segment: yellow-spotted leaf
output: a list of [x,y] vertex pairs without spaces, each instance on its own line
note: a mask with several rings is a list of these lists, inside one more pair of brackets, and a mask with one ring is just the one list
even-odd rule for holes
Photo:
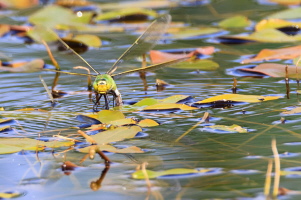
[[[144,153],[144,151],[139,148],[140,147],[132,146],[120,149],[118,149],[115,147],[111,145],[97,145],[98,150],[102,151],[106,151],[116,153]],[[80,152],[85,153],[89,153],[89,151],[91,147],[88,146],[88,147],[83,148],[79,149]]]
[[151,119],[145,119],[143,120],[142,120],[137,124],[141,127],[149,127],[158,126],[159,124],[155,121]]
[[214,129],[225,131],[231,132],[246,133],[248,132],[247,129],[244,128],[238,125],[234,124],[230,126],[220,125],[205,126],[205,128],[209,128]]
[[[205,173],[211,171],[210,169],[196,169],[178,168],[174,168],[176,169],[171,169],[163,171],[156,171],[148,170],[142,171],[144,170],[139,170],[133,173],[132,174],[132,178],[137,179],[143,179],[147,178],[152,179],[162,176],[178,175],[195,174]],[[147,175],[147,177],[145,177],[145,176],[145,171]]]
[[112,142],[121,141],[125,139],[134,138],[137,133],[142,131],[142,129],[138,126],[120,126],[122,127],[118,127],[112,130],[109,130],[101,132],[95,135],[89,136],[91,137],[96,141],[98,145],[107,144]]
[[280,98],[280,96],[265,96],[251,95],[233,94],[222,94],[224,95],[220,95],[213,97],[211,97],[201,101],[195,102],[200,104],[207,103],[212,103],[218,101],[226,101],[243,102],[254,103],[259,102],[271,100],[275,100]]
[[247,26],[251,25],[251,21],[246,17],[241,15],[236,15],[238,16],[234,16],[223,20],[218,23],[218,27],[219,26],[223,28],[240,28],[249,27]]
[[177,109],[184,110],[194,110],[199,108],[189,106],[184,104],[167,103],[159,103],[154,105],[148,106],[143,108],[144,111],[150,111],[171,110]]

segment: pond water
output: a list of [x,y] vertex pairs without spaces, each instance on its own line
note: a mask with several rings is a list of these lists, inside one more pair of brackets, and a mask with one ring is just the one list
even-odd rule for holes
[[[159,122],[160,126],[143,128],[144,137],[138,137],[118,142],[114,145],[129,146],[136,146],[145,150],[144,154],[128,154],[106,153],[112,162],[103,179],[104,162],[98,157],[79,164],[84,154],[74,150],[62,152],[68,148],[63,147],[53,150],[49,148],[37,154],[33,151],[25,151],[17,153],[0,155],[0,167],[1,173],[0,192],[17,192],[22,194],[18,199],[180,199],[264,199],[263,191],[268,160],[273,157],[271,142],[274,137],[277,141],[278,152],[281,156],[281,169],[293,168],[298,171],[300,166],[300,114],[288,115],[280,114],[288,108],[291,109],[299,104],[296,81],[290,80],[291,91],[290,98],[286,98],[286,90],[284,78],[239,76],[233,69],[241,66],[242,56],[255,54],[264,48],[279,48],[297,45],[293,43],[270,43],[222,44],[214,42],[215,34],[191,39],[167,40],[157,45],[154,49],[193,48],[203,46],[214,46],[217,50],[210,58],[221,66],[215,71],[202,71],[198,73],[193,70],[185,69],[164,68],[148,74],[147,79],[149,86],[148,91],[144,91],[142,82],[137,74],[126,76],[116,82],[126,105],[139,101],[147,97],[161,99],[178,94],[193,96],[192,102],[199,101],[213,96],[230,93],[234,76],[238,81],[238,94],[281,96],[278,100],[240,104],[225,108],[215,108],[205,107],[190,111],[131,112],[124,111],[125,116],[143,119],[148,118]],[[56,89],[69,93],[58,100],[53,108],[38,75],[42,75],[47,85],[51,86],[54,76],[54,72],[16,73],[0,72],[0,107],[5,108],[0,113],[1,118],[12,118],[16,120],[10,124],[16,131],[1,132],[1,137],[11,137],[50,138],[54,135],[71,136],[77,137],[77,129],[71,128],[82,124],[75,117],[80,114],[92,113],[93,103],[89,101],[89,94],[86,90],[86,77],[61,74]],[[174,22],[183,22],[195,26],[203,25],[214,26],[218,21],[234,15],[245,15],[255,23],[268,15],[287,8],[277,4],[266,4],[253,0],[212,0],[197,4],[189,4],[172,8],[160,9],[161,12],[169,12]],[[81,55],[99,71],[106,72],[118,56],[138,37],[129,31],[124,33],[105,33],[98,36],[110,39],[102,48],[91,48]],[[17,60],[37,58],[43,58],[47,64],[52,65],[43,46],[38,44],[24,44],[21,40],[8,36],[0,39],[1,54]],[[130,176],[137,168],[137,164],[148,162],[147,170],[161,171],[177,168],[211,168],[209,173],[175,176],[163,176],[149,180],[152,186],[149,192],[145,179],[137,180]],[[72,71],[72,67],[83,64],[75,55],[54,51],[55,56],[64,71]],[[300,176],[281,176],[280,186],[292,190],[300,190]],[[247,129],[248,133],[235,133],[208,129],[207,125],[231,125],[237,124]],[[81,166],[66,174],[61,170],[61,166],[66,160]],[[155,79],[162,79],[170,84],[164,91],[156,92]],[[32,108],[47,110],[49,112],[18,112],[13,110]],[[134,60],[130,63],[125,63],[124,69],[140,67],[140,62]],[[231,29],[222,34],[233,34],[251,32],[243,29]],[[209,112],[211,119],[206,123],[198,123],[205,112]],[[90,188],[91,182],[101,182],[101,187],[95,191]],[[301,199],[299,194],[282,197],[289,199]],[[176,143],[177,138],[193,127],[191,131]],[[286,118],[286,123],[280,124],[281,117]],[[291,63],[280,59],[277,63]]]

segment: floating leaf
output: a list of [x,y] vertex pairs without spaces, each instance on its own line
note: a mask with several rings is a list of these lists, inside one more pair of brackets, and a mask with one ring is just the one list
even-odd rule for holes
[[[145,152],[138,147],[134,146],[126,147],[127,148],[118,149],[115,147],[111,145],[97,145],[98,150],[102,151],[106,151],[116,153],[143,153]],[[80,152],[85,153],[89,153],[90,149],[90,146],[87,147],[79,149]]]
[[12,129],[11,128],[10,126],[2,126],[4,127],[0,127],[0,132],[8,131]]
[[157,99],[151,98],[147,98],[143,99],[140,101],[134,104],[134,106],[140,107],[144,106],[148,106],[156,104],[159,102]]
[[170,68],[184,69],[197,70],[207,71],[211,71],[215,70],[219,68],[219,64],[211,60],[203,59],[205,60],[195,59],[191,59],[191,60],[168,66]]
[[301,2],[301,0],[269,0],[269,1],[284,5],[299,5]]
[[1,37],[10,31],[10,26],[6,24],[0,24],[0,37]]
[[141,19],[141,18],[145,20],[146,19],[149,17],[157,18],[157,13],[154,11],[146,9],[138,8],[134,6],[134,7],[117,10],[112,11],[98,15],[94,20],[98,21],[101,20],[118,20],[122,21],[127,18],[134,18],[134,16],[138,16],[138,19],[142,20]]
[[227,101],[244,102],[253,103],[260,102],[264,101],[273,100],[280,98],[279,96],[264,96],[250,95],[232,94],[222,94],[224,95],[219,95],[214,97],[208,98],[204,100],[196,102],[197,103],[201,104],[206,103],[212,103],[218,101]]
[[159,124],[155,121],[151,119],[145,119],[140,121],[139,121],[138,125],[141,127],[149,127],[158,126]]
[[[196,169],[178,168],[174,168],[176,169],[171,169],[163,171],[156,171],[148,170],[142,171],[144,170],[139,170],[133,173],[132,174],[132,178],[137,179],[143,179],[147,178],[152,179],[162,176],[179,175],[197,174],[204,173],[211,171],[210,169]],[[145,177],[145,173],[146,171],[147,177]]]
[[170,28],[166,31],[170,34],[172,35],[168,36],[167,37],[167,38],[174,39],[182,39],[195,37],[203,35],[207,35],[215,33],[221,32],[222,30],[218,28],[206,27],[178,27],[174,28]]
[[264,29],[260,31],[257,31],[249,35],[241,35],[223,36],[219,37],[219,39],[224,40],[241,40],[248,41],[267,42],[273,43],[288,42],[295,42],[299,40],[301,40],[301,36],[299,35],[294,36],[290,36],[280,31],[273,29]]
[[286,77],[286,68],[287,66],[288,76],[288,77],[293,78],[301,77],[300,76],[301,71],[300,67],[298,67],[291,65],[286,65],[274,63],[265,63],[257,65],[253,68],[240,68],[239,70],[251,72],[259,73],[267,75],[273,77]]
[[45,148],[43,147],[47,147],[54,148],[64,146],[69,146],[74,145],[74,142],[68,141],[62,141],[45,142],[33,139],[27,138],[1,138],[0,141],[0,154],[5,154],[18,152],[22,150],[41,150]]
[[248,59],[243,60],[242,63],[244,64],[252,62],[263,61],[277,59],[292,59],[297,57],[301,55],[301,45],[298,45],[298,46],[282,48],[278,49],[262,49],[255,57]]
[[3,199],[7,199],[19,197],[23,195],[22,193],[14,192],[0,192],[0,198]]
[[43,25],[44,27],[53,28],[57,28],[58,25],[62,25],[79,30],[84,29],[85,25],[84,23],[78,21],[81,21],[79,20],[78,20],[76,15],[69,9],[54,5],[50,5],[41,9],[29,16],[28,21],[33,24],[38,25]]
[[0,124],[10,122],[14,120],[15,119],[0,119]]
[[165,7],[169,8],[173,7],[178,6],[178,3],[176,2],[171,1],[167,0],[147,0],[143,1],[121,1],[117,3],[103,3],[99,4],[99,7],[103,10],[112,10],[128,8],[133,8],[133,6],[134,4],[136,8],[145,8],[150,9],[167,8]]
[[186,49],[181,50],[181,48],[179,51],[175,50],[171,52],[164,52],[155,50],[151,50],[149,56],[150,54],[150,57],[152,64],[156,64],[165,62],[173,60],[187,57],[187,58],[200,55],[209,55],[214,53],[215,49],[213,46],[207,46],[203,47],[196,48],[193,50],[188,50],[188,53]]
[[77,35],[71,39],[73,39],[73,40],[81,42],[87,45],[87,46],[94,47],[98,48],[99,47],[103,44],[102,43],[99,37],[95,36],[97,35],[81,34],[83,35]]
[[111,121],[110,124],[115,126],[130,125],[136,124],[138,123],[134,120],[130,118],[123,118],[125,119],[114,120],[116,121]]
[[16,72],[21,73],[34,72],[41,71],[43,69],[44,65],[44,61],[41,59],[37,59],[30,61],[25,64],[21,66],[15,67],[8,67],[0,66],[0,72],[1,70],[3,71]]
[[97,113],[97,117],[96,115],[88,115],[88,116],[96,119],[103,123],[108,124],[109,124],[113,121],[122,119],[126,119],[125,118],[124,114],[120,111],[103,110]]
[[135,137],[135,136],[137,133],[142,131],[142,129],[138,126],[120,126],[122,127],[117,127],[116,129],[104,131],[97,134],[91,136],[97,143],[98,145],[111,143],[112,142],[120,141],[126,139]]
[[177,109],[184,110],[192,110],[199,109],[195,107],[191,107],[189,106],[184,104],[168,103],[159,103],[157,104],[148,106],[143,108],[144,111],[152,111],[169,110],[175,110],[173,109],[179,110]]
[[0,2],[1,6],[6,7],[21,9],[25,9],[30,7],[37,6],[39,4],[39,0],[1,0]]
[[238,125],[234,124],[230,126],[220,125],[205,126],[205,128],[208,128],[220,130],[231,132],[246,133],[248,132],[247,129],[244,128]]
[[279,28],[292,26],[295,27],[300,27],[301,25],[301,23],[296,22],[292,22],[281,19],[265,19],[256,24],[255,29],[257,31],[259,31],[265,29],[275,29]]
[[251,21],[246,17],[241,15],[237,15],[239,16],[234,16],[223,20],[218,23],[218,27],[219,26],[223,28],[240,28],[247,27],[251,25]]
[[292,114],[301,113],[301,107],[297,107],[291,110],[282,112],[282,114]]
[[272,19],[270,18],[279,19],[294,19],[301,18],[301,7],[294,7],[296,8],[291,8],[281,11],[280,11],[268,16],[267,18]]
[[178,103],[178,102],[186,99],[191,98],[191,96],[185,95],[175,95],[168,97],[158,101],[161,103]]

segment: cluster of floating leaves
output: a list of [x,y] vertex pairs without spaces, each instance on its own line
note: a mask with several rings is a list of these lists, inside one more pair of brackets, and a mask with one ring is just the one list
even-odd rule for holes
[[[57,135],[55,141],[45,141],[29,138],[1,138],[0,154],[8,154],[26,150],[35,151],[43,151],[56,148],[61,149],[69,148],[74,149],[81,153],[91,154],[92,149],[94,152],[101,151],[124,154],[131,153],[144,153],[148,151],[135,146],[120,148],[114,143],[137,137],[146,127],[160,126],[159,122],[151,119],[138,119],[127,117],[122,112],[149,112],[181,110],[188,112],[195,112],[204,107],[224,107],[231,106],[236,103],[259,103],[280,98],[279,95],[272,96],[232,94],[224,94],[201,100],[192,100],[192,96],[176,95],[163,99],[145,98],[131,105],[125,105],[119,108],[117,107],[112,110],[103,110],[97,113],[80,114],[78,117],[90,123],[84,125],[85,142],[82,137],[65,137]],[[157,12],[142,7],[150,7],[143,4],[138,8],[120,9],[126,7],[126,4],[112,4],[100,5],[86,2],[83,6],[95,6],[93,10],[86,12],[75,10],[72,5],[58,1],[56,5],[49,5],[40,9],[29,16],[26,22],[33,25],[16,26],[5,24],[0,27],[1,36],[22,37],[25,42],[38,42],[42,40],[36,33],[41,31],[41,25],[47,29],[53,29],[61,31],[91,32],[95,33],[106,32],[121,32],[134,29],[137,33],[144,31],[134,24],[127,24],[115,26],[107,26],[107,22],[113,23],[128,20],[142,20],[153,19],[159,16]],[[300,23],[288,20],[301,18],[299,7],[276,13],[256,23],[243,16],[236,16],[222,20],[213,27],[188,27],[180,22],[173,22],[167,32],[166,40],[186,39],[208,37],[213,33],[226,34],[228,29],[248,30],[253,27],[254,31],[246,35],[227,35],[211,38],[216,42],[227,44],[243,44],[251,42],[259,42],[272,43],[287,42],[292,44],[301,40],[300,34],[298,34]],[[291,46],[286,48],[276,49],[263,49],[256,55],[241,60],[241,64],[264,62],[254,66],[242,66],[233,70],[248,72],[247,76],[262,76],[299,78],[299,70],[301,50],[301,46]],[[215,70],[219,68],[219,64],[210,59],[214,54],[218,54],[219,50],[211,46],[205,46],[192,49],[156,51],[150,51],[150,60],[154,64],[168,61],[186,56],[190,57],[189,61],[168,67],[190,70]],[[220,173],[220,170],[213,168],[198,168],[192,169],[180,168],[162,171],[138,170],[130,175],[133,179],[160,178],[178,178],[182,175],[190,177]],[[0,70],[12,72],[29,72],[42,70],[45,66],[43,60],[38,59],[27,62],[2,62]],[[80,44],[85,50],[89,48],[101,48],[103,42],[98,36],[85,34],[66,35],[62,39],[72,47],[73,43]],[[218,134],[221,130],[228,133],[248,133],[249,129],[238,125],[217,125],[205,125],[203,129],[211,129]],[[9,118],[12,111],[7,111],[3,108],[0,115],[6,117],[0,120],[0,132],[16,131],[11,124],[20,119]],[[27,4],[10,4],[8,0],[1,4],[4,7],[26,8],[32,6]],[[294,65],[279,64],[265,61],[272,61],[276,59],[291,60]],[[57,42],[57,38],[46,32],[42,39],[48,42]],[[300,106],[281,113],[285,115],[301,113]],[[286,176],[300,175],[297,170],[288,169],[281,174]],[[180,6],[175,3],[162,1],[161,8]],[[98,6],[107,11],[103,13],[97,13]],[[0,197],[6,198],[7,193],[1,193]],[[16,112],[33,112],[30,110],[20,110]],[[286,1],[269,0],[273,2],[282,3]],[[301,2],[296,0],[290,4],[298,4]],[[44,18],[52,15],[59,17]],[[109,11],[113,8],[121,8],[117,10]],[[237,174],[241,171],[232,171]],[[81,127],[76,127],[75,132]],[[64,23],[60,19],[64,17]]]

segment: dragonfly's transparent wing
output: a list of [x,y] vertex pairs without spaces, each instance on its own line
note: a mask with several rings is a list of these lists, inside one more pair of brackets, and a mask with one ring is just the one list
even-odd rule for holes
[[126,75],[137,72],[144,71],[153,71],[158,69],[164,67],[175,64],[182,61],[186,60],[190,57],[182,57],[184,58],[176,59],[169,61],[157,64],[152,65],[145,67],[135,69],[131,70],[130,70],[116,74],[114,74],[111,76],[115,78],[113,79],[119,78]]
[[111,68],[107,73],[107,74],[112,75],[116,70],[118,65],[124,60],[129,59],[136,56],[140,56],[147,52],[154,47],[166,31],[171,20],[171,16],[169,15],[163,15],[150,24],[150,25],[142,35],[124,52],[116,61]]

